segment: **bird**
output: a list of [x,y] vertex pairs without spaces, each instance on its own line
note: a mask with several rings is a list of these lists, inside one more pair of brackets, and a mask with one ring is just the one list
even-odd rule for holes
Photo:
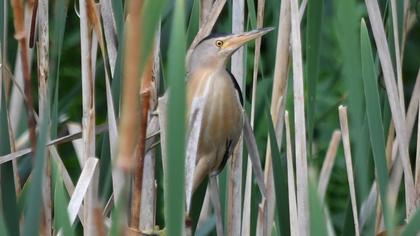
[[238,83],[230,71],[225,68],[229,60],[233,53],[248,42],[264,35],[274,29],[269,27],[236,34],[213,34],[201,40],[193,50],[191,54],[190,59],[187,63],[187,95],[187,117],[189,117],[194,99],[198,97],[203,97],[203,115],[198,143],[195,171],[193,175],[192,194],[207,176],[217,175],[224,167],[228,159],[232,154],[242,132],[244,119],[243,114],[243,99],[240,87]]

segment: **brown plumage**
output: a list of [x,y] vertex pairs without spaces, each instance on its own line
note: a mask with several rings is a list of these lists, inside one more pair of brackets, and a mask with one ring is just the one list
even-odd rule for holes
[[236,50],[247,42],[263,35],[273,29],[272,27],[234,35],[215,35],[207,37],[198,44],[192,53],[188,67],[187,92],[187,100],[188,118],[191,105],[195,97],[205,96],[205,100],[204,104],[203,117],[198,146],[196,167],[194,175],[192,193],[199,186],[206,176],[219,173],[223,168],[237,143],[242,131],[243,125],[243,120],[242,95],[238,85],[234,77],[225,67],[229,58]]

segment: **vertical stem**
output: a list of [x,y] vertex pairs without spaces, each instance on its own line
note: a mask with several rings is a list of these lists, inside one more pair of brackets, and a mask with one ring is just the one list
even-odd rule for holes
[[353,218],[355,229],[355,235],[358,236],[360,235],[359,228],[359,220],[357,208],[356,197],[356,193],[355,188],[352,161],[350,143],[350,138],[348,126],[347,113],[347,107],[339,105],[339,115],[341,128],[342,138],[344,149],[345,159],[348,179],[350,191],[351,202],[353,214]]
[[[82,104],[83,110],[82,125],[83,135],[82,137],[84,146],[83,151],[83,162],[84,164],[89,157],[95,157],[95,97],[95,93],[92,63],[92,56],[97,56],[92,54],[92,32],[90,29],[88,18],[87,5],[89,0],[79,0],[80,14],[80,29],[81,51],[82,84]],[[85,220],[84,235],[96,235],[97,231],[95,221],[94,210],[97,197],[97,177],[94,177],[89,187],[84,199],[84,208]]]
[[[241,229],[241,222],[242,190],[242,153],[243,145],[242,136],[241,136],[231,159],[230,164],[228,195],[228,207],[227,218],[228,222],[227,229],[227,235],[240,235]],[[232,55],[231,70],[233,75],[237,80],[243,94],[245,94],[244,87],[244,47],[241,47],[237,52]],[[232,33],[244,32],[244,0],[233,1],[232,28]]]
[[[48,106],[49,100],[48,90],[49,68],[49,43],[48,10],[48,0],[39,0],[39,9],[38,7],[39,15],[39,22],[38,27],[39,33],[38,56],[39,54],[38,69],[39,93],[39,110],[44,111],[46,110],[45,106]],[[52,224],[51,205],[52,205],[51,198],[51,179],[50,156],[47,154],[46,166],[44,174],[43,194],[44,210],[43,214],[44,218],[44,232],[43,232],[46,236],[51,235]],[[49,119],[49,113],[40,112],[40,120]],[[35,8],[34,10],[34,15],[36,15]]]
[[303,71],[302,62],[300,23],[298,9],[298,0],[291,0],[291,34],[293,65],[293,84],[295,123],[295,138],[296,158],[297,180],[297,197],[298,207],[299,227],[301,230],[301,235],[309,235],[309,220],[308,185],[307,151],[306,148],[306,130],[304,96]]

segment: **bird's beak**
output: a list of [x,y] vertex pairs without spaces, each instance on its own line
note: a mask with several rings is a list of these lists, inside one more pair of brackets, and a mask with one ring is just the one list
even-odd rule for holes
[[229,35],[228,37],[227,35],[225,40],[224,38],[224,43],[222,47],[224,52],[225,51],[229,52],[233,52],[235,51],[246,43],[252,40],[262,36],[275,29],[272,27],[268,27],[266,28],[265,28],[254,30],[247,32]]

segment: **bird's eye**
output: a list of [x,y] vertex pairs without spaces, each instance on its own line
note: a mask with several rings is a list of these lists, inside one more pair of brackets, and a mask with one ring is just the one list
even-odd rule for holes
[[220,48],[221,47],[223,46],[223,41],[219,40],[217,40],[215,44],[216,44],[216,46]]

